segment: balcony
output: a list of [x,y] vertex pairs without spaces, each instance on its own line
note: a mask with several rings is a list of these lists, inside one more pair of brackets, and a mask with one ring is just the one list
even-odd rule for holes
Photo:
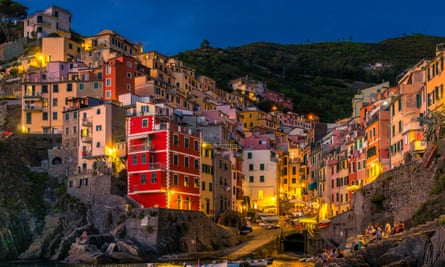
[[150,170],[161,169],[163,170],[167,168],[166,167],[165,163],[159,162],[155,162],[153,163],[149,163],[149,166],[148,167]]
[[92,157],[92,152],[90,151],[83,151],[82,154],[82,158],[88,158]]
[[82,122],[82,126],[87,127],[92,127],[92,121],[91,121],[87,119],[83,119]]
[[82,136],[81,139],[82,142],[85,143],[91,143],[92,141],[92,137],[90,136]]
[[42,112],[43,107],[40,105],[37,106],[33,104],[26,104],[24,107],[24,111],[27,112]]
[[42,93],[34,93],[32,94],[26,94],[23,96],[25,100],[26,103],[26,100],[42,100],[43,98],[41,94]]
[[132,145],[128,147],[128,153],[141,152],[148,151],[152,151],[155,149],[149,144],[140,144],[138,145]]
[[425,151],[427,146],[427,142],[422,140],[417,140],[410,143],[410,151],[417,152],[423,152]]

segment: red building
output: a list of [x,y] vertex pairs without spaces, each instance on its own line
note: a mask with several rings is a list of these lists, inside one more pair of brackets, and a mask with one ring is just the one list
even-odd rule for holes
[[147,116],[130,117],[127,122],[128,158],[127,162],[128,182],[128,196],[145,207],[153,207],[190,210],[200,210],[200,134],[171,122],[163,121],[161,117],[151,115]]
[[135,58],[127,56],[119,56],[108,60],[108,61],[103,64],[103,79],[104,83],[103,98],[105,100],[111,100],[118,101],[119,95],[129,93],[135,93],[135,77],[149,74],[149,69],[141,64],[138,64]]

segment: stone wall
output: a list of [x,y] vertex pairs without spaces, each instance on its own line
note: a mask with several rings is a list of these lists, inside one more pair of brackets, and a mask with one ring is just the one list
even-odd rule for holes
[[411,223],[411,219],[417,211],[418,207],[427,201],[432,190],[435,184],[434,178],[437,168],[437,166],[441,164],[438,158],[426,170],[421,160],[415,161],[382,174],[376,181],[363,187],[355,192],[352,198],[353,205],[351,210],[332,219],[330,226],[326,229],[320,230],[320,234],[323,239],[333,241],[333,244],[339,244],[344,241],[349,237],[359,234],[363,234],[368,223],[379,224],[383,225],[387,222],[393,223],[397,221],[403,221],[409,227]]

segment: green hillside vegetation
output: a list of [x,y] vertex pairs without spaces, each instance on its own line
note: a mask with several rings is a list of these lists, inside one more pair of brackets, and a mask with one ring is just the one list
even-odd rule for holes
[[[389,80],[392,86],[396,85],[397,76],[422,59],[432,58],[435,54],[436,45],[445,42],[445,37],[437,37],[418,34],[413,35],[390,39],[374,44],[350,42],[315,43],[288,45],[284,45],[260,42],[226,49],[213,48],[206,45],[199,49],[179,53],[176,57],[196,69],[197,73],[208,76],[216,80],[218,87],[229,91],[229,81],[233,79],[248,75],[255,79],[266,83],[268,88],[283,93],[294,101],[294,112],[301,114],[316,113],[324,122],[331,122],[351,116],[351,101],[357,90]],[[376,63],[382,63],[383,67],[373,71],[369,66]]]

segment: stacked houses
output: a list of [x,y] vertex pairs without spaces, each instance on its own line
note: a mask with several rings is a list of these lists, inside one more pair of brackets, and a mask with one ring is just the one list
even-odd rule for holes
[[[54,6],[35,14],[26,19],[24,33],[27,38],[41,38],[33,53],[23,56],[22,103],[21,131],[27,134],[61,134],[63,140],[58,154],[49,160],[49,168],[61,168],[71,194],[94,202],[94,194],[113,194],[112,184],[114,179],[126,179],[128,201],[138,206],[200,211],[216,220],[226,209],[245,214],[255,211],[284,215],[312,217],[316,222],[350,210],[353,193],[366,184],[371,183],[382,173],[423,156],[426,146],[423,128],[417,119],[428,111],[443,111],[443,47],[438,44],[436,57],[430,60],[423,60],[399,76],[397,86],[391,87],[388,82],[360,90],[352,100],[352,113],[350,117],[331,123],[321,123],[315,114],[302,115],[291,112],[293,105],[284,95],[268,89],[264,83],[246,76],[229,82],[234,90],[230,93],[218,88],[212,77],[202,76],[179,60],[161,54],[155,51],[143,52],[140,44],[135,44],[113,31],[104,30],[93,36],[76,39],[70,38],[70,12]],[[274,100],[275,105],[270,112],[257,109],[256,104],[263,98]],[[59,19],[59,29],[52,27]],[[104,191],[104,184],[111,188]],[[48,35],[62,31],[59,35]]]

